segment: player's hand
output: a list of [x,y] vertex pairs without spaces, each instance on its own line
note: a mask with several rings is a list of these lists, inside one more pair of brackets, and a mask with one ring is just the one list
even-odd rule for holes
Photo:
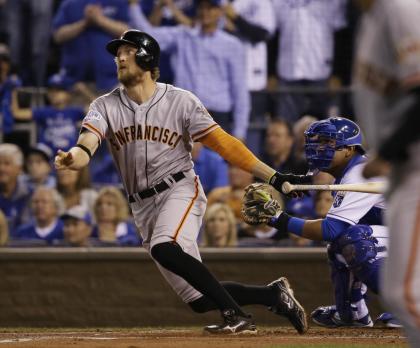
[[277,172],[269,179],[269,184],[275,188],[279,192],[293,198],[302,197],[310,194],[306,191],[293,191],[289,193],[283,193],[282,187],[284,182],[288,182],[292,184],[308,184],[312,183],[312,175],[303,175],[285,174]]
[[364,168],[362,173],[365,178],[370,178],[380,176],[387,176],[390,172],[390,164],[379,156],[375,156],[371,158],[370,158],[366,164]]
[[67,169],[71,169],[72,164],[74,164],[74,160],[73,156],[71,152],[65,152],[61,150],[58,150],[55,159],[54,164],[56,169],[59,170]]

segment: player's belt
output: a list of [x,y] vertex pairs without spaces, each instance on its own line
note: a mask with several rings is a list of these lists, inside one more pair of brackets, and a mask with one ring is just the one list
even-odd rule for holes
[[[128,199],[130,203],[132,203],[136,202],[135,196],[137,196],[143,199],[149,198],[155,195],[164,191],[170,187],[168,183],[166,181],[162,180],[162,181],[152,187],[134,194],[128,196]],[[176,182],[178,182],[184,178],[185,178],[185,174],[182,172],[178,172],[169,176],[171,178]]]

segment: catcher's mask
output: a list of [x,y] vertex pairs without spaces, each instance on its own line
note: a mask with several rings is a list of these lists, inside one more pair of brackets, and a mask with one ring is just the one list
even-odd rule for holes
[[150,35],[144,32],[137,30],[132,29],[125,31],[119,39],[115,39],[111,41],[107,44],[106,48],[112,55],[116,56],[119,47],[124,44],[128,44],[133,46],[137,48],[135,60],[139,67],[146,71],[151,71],[154,67],[158,67],[159,65],[160,48],[158,42]]
[[365,151],[362,145],[362,136],[361,131],[358,125],[349,119],[338,117],[334,117],[325,120],[317,121],[311,124],[305,132],[305,153],[310,170],[325,170],[329,168],[333,159],[335,152],[349,146],[355,146],[359,152],[364,155]]

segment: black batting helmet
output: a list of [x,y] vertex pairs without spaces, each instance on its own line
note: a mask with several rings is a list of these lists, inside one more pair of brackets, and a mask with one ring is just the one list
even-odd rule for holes
[[124,44],[134,45],[137,49],[135,60],[137,64],[144,70],[151,70],[159,65],[160,48],[158,43],[153,37],[146,33],[138,30],[131,29],[124,32],[120,38],[121,39],[115,39],[109,42],[106,47],[107,51],[113,55],[116,56],[119,47]]

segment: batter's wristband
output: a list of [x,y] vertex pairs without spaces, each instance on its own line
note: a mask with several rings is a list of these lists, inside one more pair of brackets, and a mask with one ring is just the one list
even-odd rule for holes
[[92,157],[91,151],[85,146],[82,144],[76,144],[76,146],[82,149],[89,157],[90,160]]

